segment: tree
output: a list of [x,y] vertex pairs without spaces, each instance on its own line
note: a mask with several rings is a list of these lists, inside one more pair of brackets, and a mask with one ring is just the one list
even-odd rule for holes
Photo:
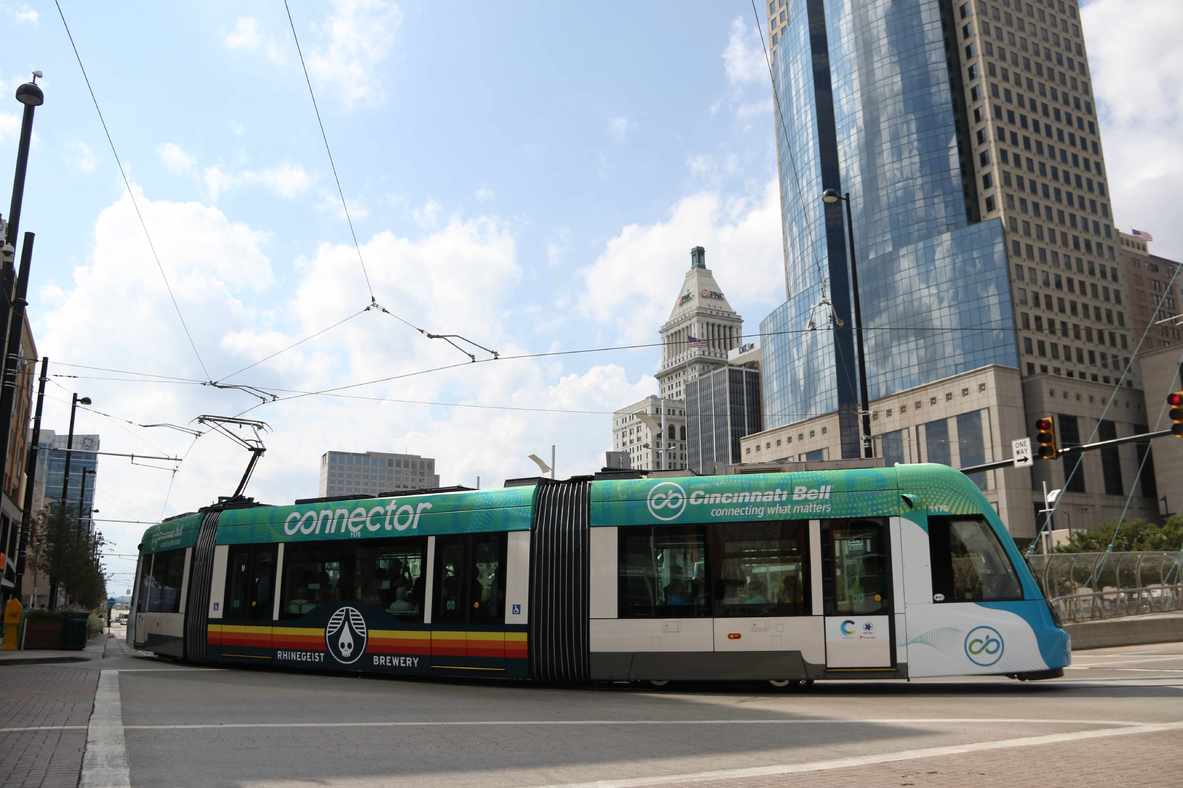
[[[1175,514],[1162,525],[1140,520],[1107,523],[1099,528],[1073,532],[1067,544],[1059,546],[1055,551],[1061,553],[1094,552],[1105,552],[1113,541],[1113,551],[1162,551],[1173,552],[1183,550],[1183,514]],[[1114,542],[1115,530],[1118,536]]]
[[45,569],[51,577],[50,598],[52,607],[58,585],[64,586],[66,599],[83,607],[94,608],[106,599],[105,580],[99,555],[103,540],[101,535],[92,535],[86,528],[81,526],[75,510],[60,507],[49,516],[46,531],[46,538],[42,555]]

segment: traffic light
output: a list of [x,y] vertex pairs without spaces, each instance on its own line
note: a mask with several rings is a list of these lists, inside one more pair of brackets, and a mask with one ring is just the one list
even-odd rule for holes
[[1183,390],[1179,390],[1168,395],[1167,402],[1170,407],[1169,415],[1172,422],[1171,433],[1173,436],[1183,438]]
[[1037,435],[1036,439],[1038,444],[1037,455],[1041,460],[1055,460],[1058,456],[1058,447],[1053,416],[1044,416],[1037,420],[1036,425]]

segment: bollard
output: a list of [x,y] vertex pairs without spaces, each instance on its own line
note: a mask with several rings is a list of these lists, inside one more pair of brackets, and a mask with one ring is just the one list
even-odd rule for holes
[[18,649],[19,637],[19,628],[22,612],[22,606],[19,600],[14,597],[9,600],[5,606],[3,619],[4,633],[4,651],[14,651]]

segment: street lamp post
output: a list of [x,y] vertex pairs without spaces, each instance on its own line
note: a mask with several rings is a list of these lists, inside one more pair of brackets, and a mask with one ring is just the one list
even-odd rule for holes
[[[60,508],[64,526],[67,521],[68,515],[67,497],[75,422],[76,409],[79,404],[86,405],[92,404],[92,400],[87,396],[79,397],[75,392],[72,396],[72,401],[63,474],[63,480],[60,501]],[[50,576],[50,609],[56,608],[57,590],[60,579],[55,575]],[[63,546],[61,542],[66,534],[61,533],[55,541],[54,552],[58,559],[56,563],[60,564]]]
[[866,370],[862,316],[851,208],[850,193],[841,194],[833,188],[823,191],[822,200],[827,205],[834,205],[840,202],[845,202],[845,214],[848,243],[854,318],[856,350],[859,384],[860,410],[862,429],[863,457],[868,458],[874,457]]
[[[0,359],[0,379],[6,381],[11,377],[14,381],[21,360],[12,358],[8,348],[12,341],[13,308],[18,310],[23,321],[24,300],[28,279],[28,268],[31,263],[31,236],[25,239],[25,248],[22,258],[22,288],[13,302],[13,288],[17,278],[13,264],[20,223],[34,114],[36,108],[44,103],[44,94],[35,81],[42,76],[39,71],[35,71],[31,82],[19,85],[14,96],[24,107],[9,215],[2,244],[5,253],[0,261],[0,330],[0,347],[4,354]],[[0,412],[0,430],[6,436],[10,427],[11,396],[7,409]],[[19,351],[22,323],[17,323],[15,343]],[[6,450],[0,456],[6,457]]]
[[44,103],[44,94],[35,81],[42,76],[40,71],[34,71],[32,80],[17,87],[15,97],[24,107],[21,130],[19,140],[14,182],[5,240],[15,246],[20,221],[34,114],[36,108]]
[[79,506],[78,507],[79,515],[77,529],[81,532],[83,529],[83,521],[87,523],[86,530],[88,537],[90,530],[89,524],[91,512],[91,507],[86,505],[86,480],[88,473],[93,477],[97,472],[92,469],[83,467],[81,473],[81,482]]

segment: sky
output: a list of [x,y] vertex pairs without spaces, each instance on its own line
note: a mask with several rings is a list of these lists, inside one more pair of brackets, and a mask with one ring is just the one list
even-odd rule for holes
[[[111,456],[100,459],[96,504],[102,519],[152,520],[197,508],[235,490],[247,453],[224,437],[134,426],[161,421],[187,426],[200,414],[236,415],[260,401],[246,392],[199,385],[223,378],[274,392],[311,391],[448,367],[339,392],[352,397],[307,396],[255,407],[247,416],[267,422],[266,450],[247,493],[272,504],[315,495],[323,451],[403,451],[436,457],[441,483],[491,486],[537,471],[526,455],[556,448],[559,477],[596,471],[611,445],[611,411],[656,392],[657,347],[470,363],[458,351],[413,329],[464,336],[505,356],[657,342],[696,244],[749,331],[784,298],[771,93],[749,1],[451,3],[380,0],[292,0],[291,9],[361,251],[354,248],[281,0],[110,4],[61,2],[159,258],[158,267],[121,177],[53,2],[0,2],[0,16],[10,33],[0,57],[0,88],[9,94],[39,68],[47,101],[37,112],[21,229],[37,233],[29,310],[39,354],[52,360],[50,378],[43,427],[65,432],[71,391],[92,397],[95,411],[79,411],[77,431],[101,433],[105,451],[185,457],[176,474]],[[1083,9],[1118,225],[1152,232],[1157,254],[1183,258],[1183,229],[1177,218],[1183,171],[1183,92],[1178,89],[1183,8],[1176,0],[1091,0]],[[134,554],[144,525],[99,523],[113,554]],[[14,100],[0,111],[0,155],[15,157],[20,105]],[[113,594],[129,589],[134,560],[109,556]],[[347,322],[244,372],[233,373],[346,318]],[[181,326],[164,275],[192,339]]]

